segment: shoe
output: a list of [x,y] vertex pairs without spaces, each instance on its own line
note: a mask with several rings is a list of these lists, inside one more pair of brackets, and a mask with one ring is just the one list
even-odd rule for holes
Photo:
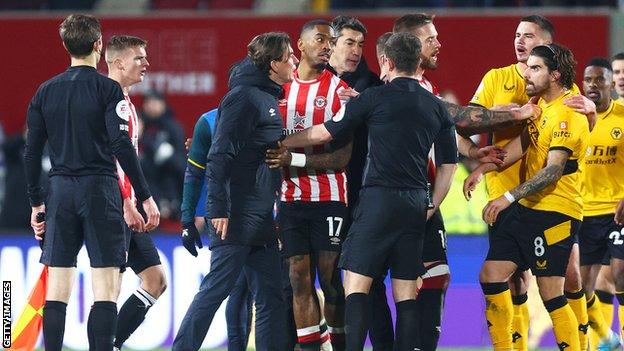
[[603,351],[620,350],[622,345],[622,340],[618,334],[611,330],[610,331],[610,332],[606,338],[600,340],[600,341],[597,348],[598,351]]

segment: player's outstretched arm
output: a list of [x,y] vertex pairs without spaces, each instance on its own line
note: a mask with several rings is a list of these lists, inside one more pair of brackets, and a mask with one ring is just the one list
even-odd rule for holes
[[506,192],[503,196],[489,202],[483,210],[483,218],[485,222],[491,224],[495,222],[499,213],[505,209],[513,202],[520,199],[534,194],[559,180],[563,174],[566,162],[569,158],[570,154],[569,150],[554,149],[549,151],[546,166],[542,169],[530,179],[510,191]]
[[471,194],[482,179],[484,174],[497,170],[501,170],[515,163],[522,157],[529,145],[529,138],[528,131],[525,129],[521,134],[505,145],[502,151],[505,155],[505,159],[503,165],[493,162],[489,162],[481,163],[465,180],[463,190],[466,200],[470,200]]
[[266,162],[271,169],[291,166],[296,167],[315,169],[338,169],[346,167],[350,159],[352,151],[352,141],[342,147],[326,153],[308,155],[304,154],[290,152],[281,142],[278,142],[279,149],[268,149],[266,155]]
[[288,136],[282,141],[282,145],[288,148],[303,147],[323,144],[328,142],[332,140],[332,136],[327,129],[324,124],[318,124],[320,125],[315,125],[302,131]]
[[485,108],[476,106],[461,106],[447,102],[444,103],[456,126],[458,133],[463,136],[468,136],[485,132],[489,132],[516,124],[530,118],[539,116],[541,112],[538,106],[528,103],[521,107],[508,110],[489,110]]

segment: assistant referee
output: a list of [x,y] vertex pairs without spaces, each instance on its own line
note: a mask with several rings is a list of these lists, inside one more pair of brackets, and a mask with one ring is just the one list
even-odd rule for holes
[[[71,57],[71,66],[66,71],[43,83],[38,89],[29,106],[27,115],[28,133],[24,159],[30,203],[32,207],[31,224],[39,241],[43,235],[43,250],[40,262],[49,266],[48,287],[43,316],[44,349],[51,351],[62,350],[67,303],[73,287],[77,254],[85,242],[92,268],[94,299],[87,325],[90,350],[112,350],[117,318],[116,302],[119,290],[120,267],[126,263],[126,251],[122,205],[116,170],[115,157],[129,178],[148,218],[145,230],[151,230],[158,225],[160,215],[148,189],[128,133],[128,122],[131,111],[118,83],[98,73],[95,68],[101,56],[102,44],[100,24],[93,16],[70,15],[60,25],[60,34],[64,46]],[[44,205],[40,182],[42,150],[47,140],[49,146],[51,162],[49,193]],[[45,222],[37,223],[37,213],[45,213]]]

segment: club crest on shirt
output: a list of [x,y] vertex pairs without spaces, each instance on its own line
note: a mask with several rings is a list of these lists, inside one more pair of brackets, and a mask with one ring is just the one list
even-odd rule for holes
[[120,100],[117,104],[115,110],[117,115],[121,118],[126,121],[129,121],[132,112],[128,103],[126,100]]
[[622,135],[622,131],[621,128],[617,127],[614,127],[611,131],[611,133],[610,133],[613,139],[617,140],[621,139]]
[[314,105],[316,109],[322,109],[326,107],[327,103],[327,101],[325,97],[323,96],[317,96],[314,100]]
[[278,106],[286,106],[287,104],[287,99],[282,99],[278,100]]

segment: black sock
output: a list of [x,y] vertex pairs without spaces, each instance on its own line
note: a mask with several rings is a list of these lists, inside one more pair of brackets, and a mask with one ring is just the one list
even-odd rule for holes
[[114,344],[116,348],[121,348],[123,344],[130,336],[141,324],[144,320],[147,312],[156,300],[142,289],[138,289],[134,294],[130,296],[122,306],[119,312]]
[[416,300],[404,300],[396,304],[397,317],[396,318],[396,351],[412,351],[417,348],[417,337],[414,328],[417,323],[418,317],[418,306]]
[[92,306],[88,319],[87,327],[89,339],[89,351],[110,351],[113,347],[113,340],[117,322],[117,308],[115,302],[107,301],[96,301]]
[[440,335],[441,320],[442,316],[444,300],[444,290],[440,289],[421,289],[416,300],[418,308],[418,347],[422,350],[436,350]]
[[46,301],[43,310],[43,330],[45,350],[56,351],[62,350],[65,326],[67,304],[59,301]]
[[392,351],[394,342],[394,332],[391,314],[387,303],[386,292],[386,287],[381,278],[373,280],[370,292],[370,314],[371,321],[369,335],[374,351]]
[[346,297],[345,315],[346,349],[348,351],[360,351],[363,349],[368,329],[369,320],[368,319],[368,311],[367,304],[370,303],[367,294],[361,293],[353,293]]

